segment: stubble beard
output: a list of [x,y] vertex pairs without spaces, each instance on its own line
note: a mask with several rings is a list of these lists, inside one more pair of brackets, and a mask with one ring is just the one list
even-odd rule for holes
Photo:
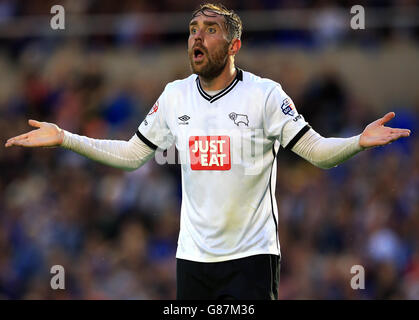
[[210,81],[214,79],[219,76],[227,65],[228,57],[228,49],[229,45],[226,41],[225,45],[210,55],[206,49],[201,49],[205,54],[205,58],[202,62],[198,64],[194,63],[193,58],[193,50],[191,49],[188,54],[189,56],[190,67],[191,67],[193,73],[198,75],[204,79]]

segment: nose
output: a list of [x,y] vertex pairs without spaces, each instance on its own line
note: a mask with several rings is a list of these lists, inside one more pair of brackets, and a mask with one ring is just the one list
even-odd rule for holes
[[201,30],[197,30],[195,34],[193,34],[193,38],[196,43],[199,40],[201,40],[202,43],[203,39],[203,34]]

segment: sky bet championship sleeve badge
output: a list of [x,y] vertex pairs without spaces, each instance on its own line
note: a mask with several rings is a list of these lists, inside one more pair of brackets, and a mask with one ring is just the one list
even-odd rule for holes
[[294,111],[292,107],[292,102],[290,98],[285,98],[281,106],[282,112],[286,115],[294,116]]

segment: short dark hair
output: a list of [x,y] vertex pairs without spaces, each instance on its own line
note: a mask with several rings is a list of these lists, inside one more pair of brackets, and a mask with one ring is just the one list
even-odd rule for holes
[[205,3],[200,5],[192,14],[192,19],[196,17],[197,15],[202,14],[208,16],[205,12],[211,12],[223,16],[225,20],[225,25],[228,33],[229,41],[235,38],[240,39],[242,32],[242,22],[239,16],[232,10],[227,9],[224,5],[220,4]]

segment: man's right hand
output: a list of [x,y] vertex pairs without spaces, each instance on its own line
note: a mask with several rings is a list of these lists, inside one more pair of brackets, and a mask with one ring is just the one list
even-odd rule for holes
[[56,125],[52,123],[44,122],[39,122],[35,120],[29,120],[28,122],[30,126],[36,127],[37,129],[15,137],[8,139],[4,147],[18,146],[31,147],[47,147],[58,146],[62,144],[64,137],[64,131]]

